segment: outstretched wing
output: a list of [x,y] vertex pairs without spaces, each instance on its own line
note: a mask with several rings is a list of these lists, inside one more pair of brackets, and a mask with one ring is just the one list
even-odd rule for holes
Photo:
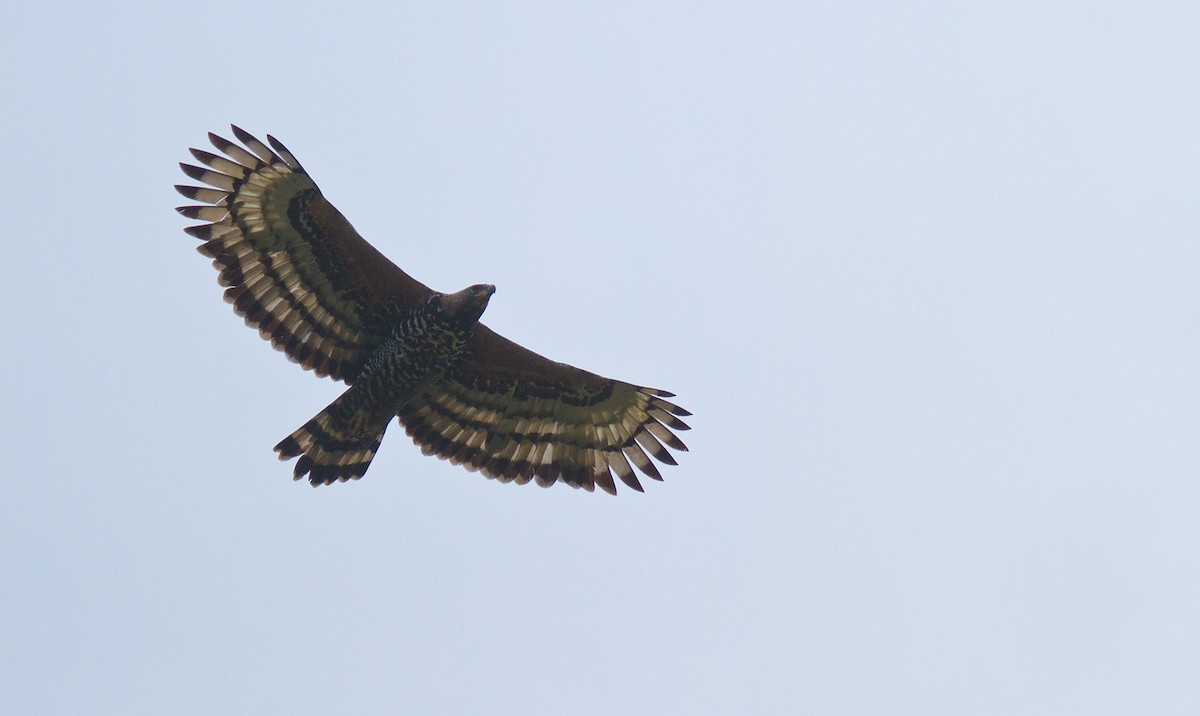
[[328,202],[294,156],[276,139],[268,135],[269,147],[235,125],[231,128],[244,147],[211,133],[208,138],[224,156],[192,148],[191,153],[205,167],[180,164],[185,174],[209,186],[176,186],[182,195],[206,204],[177,208],[185,216],[207,222],[184,230],[203,241],[197,250],[212,258],[227,299],[250,326],[295,361],[321,375],[352,382],[361,371],[367,354],[387,337],[390,322],[401,310],[422,306],[432,291],[406,274],[362,238],[336,208]]
[[605,378],[562,363],[553,362],[506,339],[480,323],[469,342],[465,360],[445,378],[402,409],[398,417],[408,433],[426,454],[433,454],[505,482],[527,483],[532,479],[544,487],[559,481],[590,491],[596,486],[615,495],[614,474],[634,490],[643,490],[630,464],[652,479],[663,479],[650,456],[665,464],[677,464],[666,447],[685,452],[688,447],[672,432],[690,429],[679,417],[691,414],[665,399],[674,394]]

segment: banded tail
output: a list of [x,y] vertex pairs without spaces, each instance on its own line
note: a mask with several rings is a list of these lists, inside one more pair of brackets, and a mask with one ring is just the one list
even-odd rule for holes
[[352,387],[317,415],[274,447],[282,461],[299,456],[294,471],[294,479],[299,480],[306,475],[313,486],[359,479],[364,475],[376,453],[393,414],[378,414],[364,397],[363,393]]

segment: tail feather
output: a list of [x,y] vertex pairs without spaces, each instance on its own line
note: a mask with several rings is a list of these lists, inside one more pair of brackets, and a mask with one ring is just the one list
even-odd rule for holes
[[277,444],[274,449],[282,460],[299,457],[294,470],[294,479],[299,480],[307,476],[313,486],[359,479],[365,474],[377,451],[392,415],[380,416],[363,407],[354,408],[353,387],[301,427]]

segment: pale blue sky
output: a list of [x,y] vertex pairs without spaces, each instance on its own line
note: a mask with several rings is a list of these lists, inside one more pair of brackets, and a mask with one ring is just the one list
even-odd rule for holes
[[[0,342],[7,409],[0,436],[6,479],[0,506],[0,703],[20,714],[580,713],[1065,714],[1200,713],[1200,288],[1200,6],[1190,2],[615,3],[404,3],[382,10],[300,2],[10,7],[0,32],[6,339]],[[688,453],[642,496],[501,485],[422,455],[394,425],[365,480],[316,490],[293,482],[270,448],[338,394],[338,385],[302,372],[235,318],[176,212],[177,162],[230,122],[283,139],[362,234],[417,278],[440,290],[486,281],[498,285],[484,322],[538,352],[622,379],[672,390],[694,415]]]

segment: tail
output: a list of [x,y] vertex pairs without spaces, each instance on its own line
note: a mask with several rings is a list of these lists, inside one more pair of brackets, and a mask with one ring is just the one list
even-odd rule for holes
[[313,486],[357,479],[365,474],[381,442],[388,424],[393,416],[391,413],[380,414],[363,394],[352,387],[304,425],[274,447],[282,461],[299,456],[294,471],[294,479],[299,480],[306,475]]

